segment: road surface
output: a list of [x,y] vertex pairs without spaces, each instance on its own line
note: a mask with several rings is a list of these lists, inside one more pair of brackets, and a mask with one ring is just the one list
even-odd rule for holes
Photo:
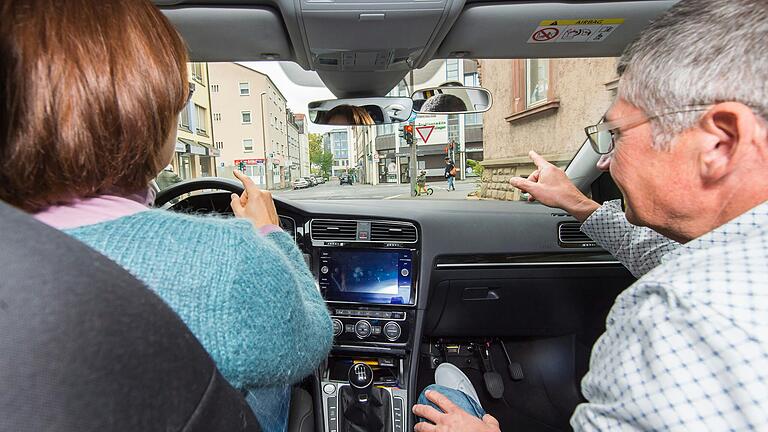
[[274,196],[297,200],[308,199],[396,199],[437,200],[463,200],[468,199],[468,194],[478,189],[478,184],[474,178],[468,180],[455,182],[456,191],[448,191],[446,182],[430,182],[426,185],[434,190],[433,195],[425,196],[411,197],[409,193],[410,186],[405,184],[399,185],[390,183],[375,185],[356,184],[352,185],[339,185],[337,181],[329,181],[323,184],[308,188],[296,190],[287,190],[273,191]]

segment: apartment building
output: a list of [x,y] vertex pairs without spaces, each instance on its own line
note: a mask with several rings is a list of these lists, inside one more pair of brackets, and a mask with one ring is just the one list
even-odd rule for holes
[[333,163],[331,169],[331,176],[337,176],[355,170],[357,161],[355,145],[350,140],[350,130],[353,128],[338,128],[325,133],[323,137],[323,146],[325,150],[333,154]]
[[[215,147],[221,151],[220,164],[220,177],[232,177],[232,169],[241,168],[261,187],[267,189],[279,189],[290,187],[292,163],[298,160],[298,147],[291,151],[289,144],[290,128],[287,120],[288,112],[285,97],[270,78],[266,75],[236,63],[209,63],[211,104],[213,127],[216,132]],[[294,151],[297,155],[293,160],[290,152]]]
[[194,90],[192,98],[179,115],[174,157],[171,163],[176,173],[184,179],[213,176],[218,174],[216,159],[220,156],[220,149],[215,147],[211,116],[211,102],[209,90],[209,78],[208,63],[195,63],[187,64],[190,88]]

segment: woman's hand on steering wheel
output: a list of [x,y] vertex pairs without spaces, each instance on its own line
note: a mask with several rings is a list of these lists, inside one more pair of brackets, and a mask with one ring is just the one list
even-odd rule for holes
[[231,207],[236,217],[248,219],[257,230],[267,225],[279,225],[279,220],[271,193],[270,192],[259,189],[252,179],[238,170],[234,170],[235,177],[242,182],[245,190],[240,196],[233,193],[231,196]]

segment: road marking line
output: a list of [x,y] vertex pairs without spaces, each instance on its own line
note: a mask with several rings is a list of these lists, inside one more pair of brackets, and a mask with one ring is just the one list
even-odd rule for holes
[[392,196],[384,198],[382,199],[387,200],[388,200],[396,198],[402,195],[403,194],[399,194],[397,195]]

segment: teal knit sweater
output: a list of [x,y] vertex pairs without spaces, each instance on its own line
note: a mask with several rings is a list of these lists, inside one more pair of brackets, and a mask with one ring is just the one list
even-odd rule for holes
[[210,354],[223,374],[233,386],[240,389],[288,384],[293,383],[310,374],[328,354],[332,341],[332,325],[325,303],[317,290],[313,277],[292,238],[284,232],[276,232],[263,236],[257,234],[250,223],[244,220],[184,215],[160,210],[150,210],[110,221],[66,230],[71,235],[101,252],[125,268],[159,295],[183,320]]

